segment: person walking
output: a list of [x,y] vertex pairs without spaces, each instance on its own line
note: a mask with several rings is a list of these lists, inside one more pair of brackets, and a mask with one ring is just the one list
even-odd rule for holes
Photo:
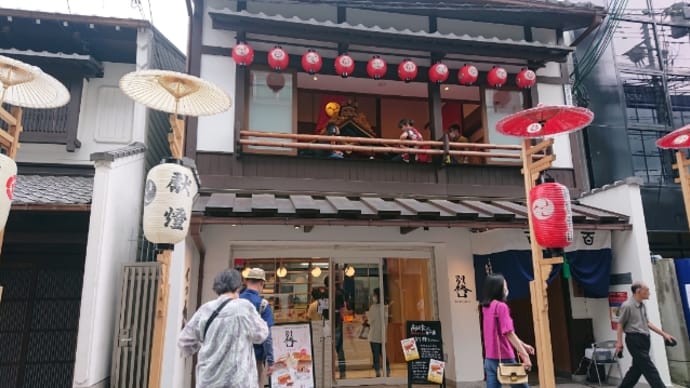
[[624,388],[633,388],[643,374],[651,388],[661,388],[665,387],[660,375],[649,354],[651,345],[650,338],[650,330],[662,336],[666,343],[675,343],[675,338],[652,323],[648,319],[645,301],[649,298],[650,292],[649,288],[644,282],[636,281],[631,285],[632,296],[622,304],[619,310],[619,319],[617,327],[616,355],[623,350],[623,333],[625,333],[625,343],[632,358],[632,365],[625,375],[619,387]]
[[242,284],[241,274],[237,270],[227,269],[216,276],[213,283],[213,289],[219,297],[206,303],[197,310],[179,335],[178,346],[184,356],[188,357],[198,352],[196,371],[196,388],[258,388],[256,363],[252,344],[261,344],[269,335],[268,325],[261,318],[252,303],[239,298],[239,290]]
[[[375,371],[376,377],[381,377],[381,366],[383,357],[384,331],[384,326],[387,322],[388,318],[388,306],[381,303],[380,288],[374,288],[372,298],[372,303],[366,314],[366,321],[363,323],[369,325],[369,330],[368,339],[370,343],[373,361],[373,367]],[[390,366],[388,358],[386,356],[386,368],[387,376],[390,376]]]
[[264,270],[260,268],[251,268],[246,277],[246,289],[240,293],[240,298],[250,301],[263,320],[266,322],[269,328],[269,335],[262,344],[254,346],[257,368],[257,376],[260,387],[264,387],[267,383],[267,377],[271,375],[274,363],[272,339],[270,332],[270,328],[274,323],[272,308],[267,300],[260,295],[263,291],[266,279]]
[[[489,274],[484,281],[483,294],[481,303],[483,320],[482,321],[485,361],[484,365],[486,376],[486,388],[501,388],[497,375],[497,369],[499,362],[506,363],[515,363],[513,347],[519,356],[522,364],[528,372],[532,366],[529,354],[534,354],[534,348],[520,340],[515,331],[509,307],[505,302],[509,292],[507,283],[502,274]],[[513,384],[512,387],[529,387],[525,384]]]

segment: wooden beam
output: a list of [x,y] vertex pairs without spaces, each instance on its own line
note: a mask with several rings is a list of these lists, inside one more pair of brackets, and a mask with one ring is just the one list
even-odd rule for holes
[[[555,388],[555,378],[551,336],[548,312],[548,295],[546,290],[547,284],[544,279],[551,271],[544,271],[552,265],[548,262],[543,265],[544,261],[542,248],[538,244],[535,236],[532,212],[528,211],[528,219],[533,266],[533,276],[534,280],[530,282],[530,291],[532,307],[533,322],[536,342],[535,347],[538,363],[539,386],[543,388]],[[524,139],[522,146],[523,173],[526,203],[530,202],[530,192],[534,185],[534,171],[531,157],[535,151],[529,139]],[[545,141],[534,147],[542,148],[549,142]],[[550,167],[550,162],[546,167]]]
[[157,260],[160,265],[160,275],[156,301],[150,366],[149,374],[148,387],[153,388],[160,388],[164,347],[169,294],[168,282],[169,280],[169,270],[172,259],[172,250],[167,249],[158,254]]
[[0,107],[0,118],[4,121],[9,125],[16,125],[17,123],[16,119],[11,113],[6,110],[1,106]]

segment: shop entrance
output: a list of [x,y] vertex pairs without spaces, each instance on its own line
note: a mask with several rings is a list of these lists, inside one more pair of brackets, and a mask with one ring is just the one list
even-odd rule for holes
[[432,263],[430,259],[388,258],[370,258],[364,259],[338,258],[331,261],[329,282],[330,318],[333,342],[333,373],[335,386],[354,386],[378,384],[404,384],[407,380],[407,370],[399,341],[406,337],[405,324],[407,320],[432,320],[435,316],[435,304],[432,298]]

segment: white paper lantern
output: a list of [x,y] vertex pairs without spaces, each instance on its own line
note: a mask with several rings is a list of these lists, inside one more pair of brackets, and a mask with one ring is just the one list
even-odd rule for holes
[[0,185],[5,188],[0,194],[0,230],[4,228],[6,224],[10,210],[15,186],[17,171],[17,166],[14,160],[3,154],[0,154]]
[[198,191],[198,187],[192,170],[182,165],[180,160],[170,160],[154,167],[149,172],[147,176],[144,198],[143,226],[145,236],[150,242],[158,244],[174,244],[183,240],[187,235],[191,217],[193,200]]

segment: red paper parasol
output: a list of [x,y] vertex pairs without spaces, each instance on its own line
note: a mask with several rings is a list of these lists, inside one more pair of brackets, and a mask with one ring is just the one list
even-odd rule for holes
[[687,125],[664,136],[656,141],[656,145],[660,148],[671,149],[690,148],[690,125]]
[[569,106],[537,106],[539,107],[524,110],[501,119],[496,125],[497,131],[507,135],[525,138],[534,138],[554,135],[571,132],[584,128],[592,122],[594,115],[591,111],[585,108]]

